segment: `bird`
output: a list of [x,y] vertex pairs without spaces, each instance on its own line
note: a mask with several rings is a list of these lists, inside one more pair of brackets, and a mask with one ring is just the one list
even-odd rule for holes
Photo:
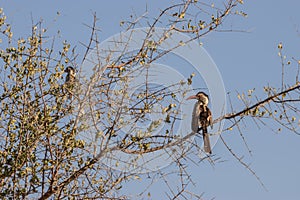
[[74,88],[76,77],[76,72],[74,68],[70,66],[69,66],[63,71],[66,73],[67,73],[65,80],[65,86],[67,87],[65,87],[69,94],[69,97],[67,98],[71,99],[72,97],[72,91]]
[[194,132],[198,134],[202,127],[202,133],[204,144],[204,152],[210,154],[212,153],[210,144],[209,135],[207,131],[207,127],[210,126],[212,127],[212,114],[209,108],[208,109],[209,98],[207,94],[203,92],[199,92],[195,95],[193,95],[187,98],[187,100],[194,99],[199,100],[195,103],[192,115],[191,129]]

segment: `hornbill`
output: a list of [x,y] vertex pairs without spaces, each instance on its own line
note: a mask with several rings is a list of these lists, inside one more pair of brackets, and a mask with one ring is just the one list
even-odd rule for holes
[[74,68],[70,66],[69,66],[63,71],[66,73],[67,73],[65,81],[65,85],[67,90],[69,94],[69,97],[67,98],[71,99],[72,97],[73,90],[75,85],[75,80],[76,72]]
[[209,135],[207,132],[207,128],[208,126],[212,126],[212,115],[210,110],[207,106],[209,101],[209,99],[208,95],[203,92],[199,92],[195,95],[191,96],[187,98],[187,100],[191,99],[195,99],[199,100],[195,103],[194,108],[192,115],[192,120],[191,127],[193,132],[198,133],[201,129],[202,127],[202,133],[204,144],[204,151],[209,154],[211,154],[211,148],[210,144]]

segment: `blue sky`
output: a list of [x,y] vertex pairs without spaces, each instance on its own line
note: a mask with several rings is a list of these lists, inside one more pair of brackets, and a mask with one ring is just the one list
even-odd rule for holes
[[[249,89],[257,88],[258,94],[262,94],[262,88],[268,84],[279,87],[281,83],[281,66],[277,46],[279,42],[283,43],[284,51],[288,58],[293,57],[300,60],[300,18],[299,13],[300,1],[293,0],[279,1],[266,0],[258,1],[249,1],[245,0],[245,4],[239,8],[248,14],[248,18],[233,17],[228,19],[225,24],[235,30],[243,30],[247,32],[232,32],[214,33],[203,38],[204,47],[216,63],[222,75],[226,90],[232,93],[234,99],[236,91],[245,92]],[[224,137],[228,143],[237,154],[246,156],[246,161],[250,163],[252,168],[266,185],[268,192],[264,190],[253,176],[231,156],[220,140],[213,149],[214,153],[224,161],[213,166],[207,163],[203,163],[198,166],[191,165],[190,171],[197,181],[194,191],[204,194],[205,199],[235,200],[242,199],[297,199],[300,195],[299,185],[300,181],[300,137],[287,131],[276,134],[272,132],[267,128],[262,127],[258,129],[253,122],[249,120],[243,131],[245,137],[253,155],[249,155],[238,132],[226,133]],[[133,13],[140,16],[148,6],[149,16],[155,17],[161,9],[166,7],[170,1],[149,0],[95,1],[90,0],[80,1],[42,1],[38,0],[26,1],[8,1],[0,0],[0,5],[8,17],[8,21],[12,24],[14,34],[21,37],[29,36],[31,24],[31,15],[35,21],[43,19],[45,25],[49,27],[49,36],[59,30],[63,39],[67,39],[71,44],[80,46],[79,42],[87,43],[90,32],[83,24],[92,24],[92,13],[96,12],[99,19],[98,25],[101,30],[100,41],[120,31],[119,23]],[[157,197],[165,192],[158,191]],[[60,16],[56,17],[59,10]]]

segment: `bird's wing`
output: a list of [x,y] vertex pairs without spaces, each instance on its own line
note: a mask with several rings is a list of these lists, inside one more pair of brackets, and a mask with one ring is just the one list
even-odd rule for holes
[[213,123],[212,114],[209,108],[207,107],[208,116],[207,121],[208,119],[208,125],[212,127],[210,128],[213,128]]

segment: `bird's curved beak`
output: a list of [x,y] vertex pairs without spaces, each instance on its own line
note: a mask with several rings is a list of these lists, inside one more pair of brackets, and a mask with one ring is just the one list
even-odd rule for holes
[[197,96],[195,95],[193,95],[189,97],[185,100],[196,99],[197,99]]

